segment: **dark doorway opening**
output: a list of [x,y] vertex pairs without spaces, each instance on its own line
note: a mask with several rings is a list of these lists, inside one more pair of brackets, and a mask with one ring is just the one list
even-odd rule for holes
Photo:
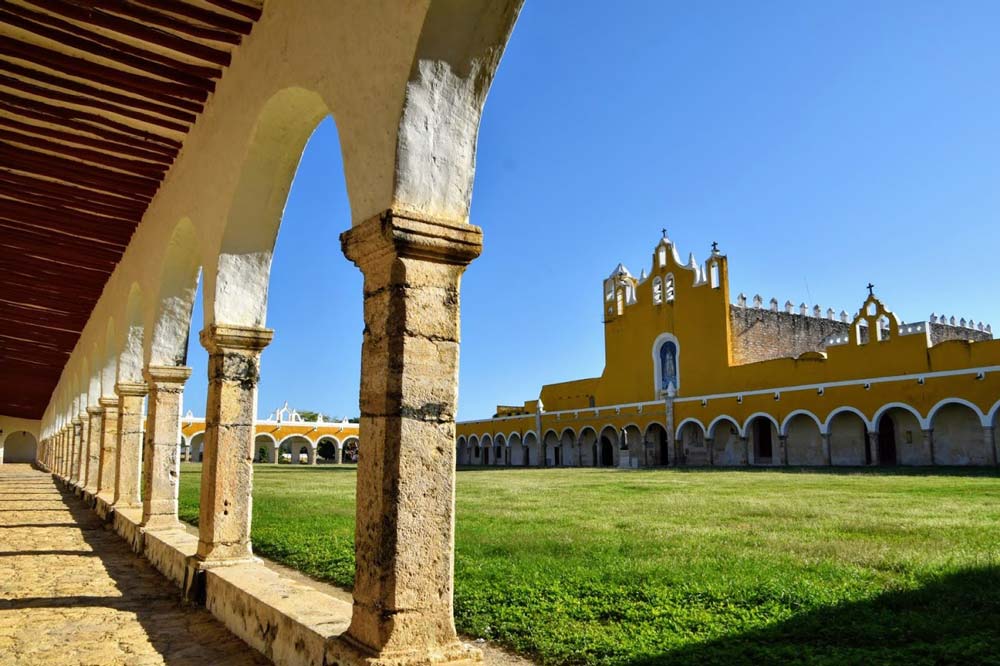
[[601,466],[608,467],[613,466],[613,443],[606,437],[601,437]]
[[483,451],[483,464],[484,464],[488,465],[490,461],[490,448],[484,448]]
[[773,447],[771,427],[771,423],[765,418],[757,418],[754,422],[754,438],[756,446],[756,462],[771,462],[773,451]]
[[554,466],[561,466],[561,447],[554,447],[553,452],[553,458]]
[[595,442],[592,446],[592,463],[594,467],[600,466],[600,460],[598,457],[598,452],[597,443]]
[[880,465],[897,465],[896,439],[894,422],[888,414],[884,414],[880,419],[878,425],[878,456]]

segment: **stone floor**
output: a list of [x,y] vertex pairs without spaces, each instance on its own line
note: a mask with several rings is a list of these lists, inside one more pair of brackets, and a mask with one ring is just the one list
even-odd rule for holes
[[266,659],[231,634],[205,610],[182,603],[177,590],[135,553],[74,496],[59,492],[50,475],[36,471],[25,465],[0,465],[0,665],[139,666],[162,664],[171,666],[268,664]]

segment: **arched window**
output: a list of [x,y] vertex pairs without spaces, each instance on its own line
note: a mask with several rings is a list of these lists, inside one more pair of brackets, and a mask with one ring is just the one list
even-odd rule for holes
[[664,287],[664,297],[667,302],[673,302],[675,295],[674,279],[672,275],[667,275],[665,280]]
[[661,376],[660,379],[660,389],[665,390],[672,384],[676,390],[678,386],[677,359],[678,353],[677,344],[671,340],[666,340],[660,347],[659,352]]
[[719,264],[716,262],[712,262],[710,266],[710,286],[714,289],[719,288],[720,284],[720,277]]
[[622,289],[618,289],[617,292],[616,303],[617,301],[617,313],[619,316],[623,315],[624,309],[624,292]]
[[652,287],[653,300],[654,304],[658,304],[662,303],[663,299],[663,286],[662,281],[660,277],[656,277],[653,282]]
[[661,245],[658,251],[658,259],[659,267],[663,267],[666,266],[667,260],[667,254],[666,247]]

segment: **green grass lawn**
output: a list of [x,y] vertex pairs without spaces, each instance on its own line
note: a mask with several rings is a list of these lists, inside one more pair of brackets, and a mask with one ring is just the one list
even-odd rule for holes
[[[457,495],[456,622],[463,633],[487,638],[550,664],[1000,664],[1000,476],[990,470],[802,471],[621,471],[589,469],[460,470]],[[255,552],[344,587],[352,585],[355,475],[353,468],[256,466],[252,534]],[[188,464],[181,471],[181,518],[196,522],[200,465]]]

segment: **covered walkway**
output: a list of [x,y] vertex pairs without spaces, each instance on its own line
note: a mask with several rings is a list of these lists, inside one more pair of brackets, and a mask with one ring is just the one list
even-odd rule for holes
[[177,589],[139,556],[74,495],[60,491],[50,475],[23,465],[0,465],[0,664],[125,665],[167,664],[171,666],[268,664],[265,658],[231,634],[206,609],[182,603]]

